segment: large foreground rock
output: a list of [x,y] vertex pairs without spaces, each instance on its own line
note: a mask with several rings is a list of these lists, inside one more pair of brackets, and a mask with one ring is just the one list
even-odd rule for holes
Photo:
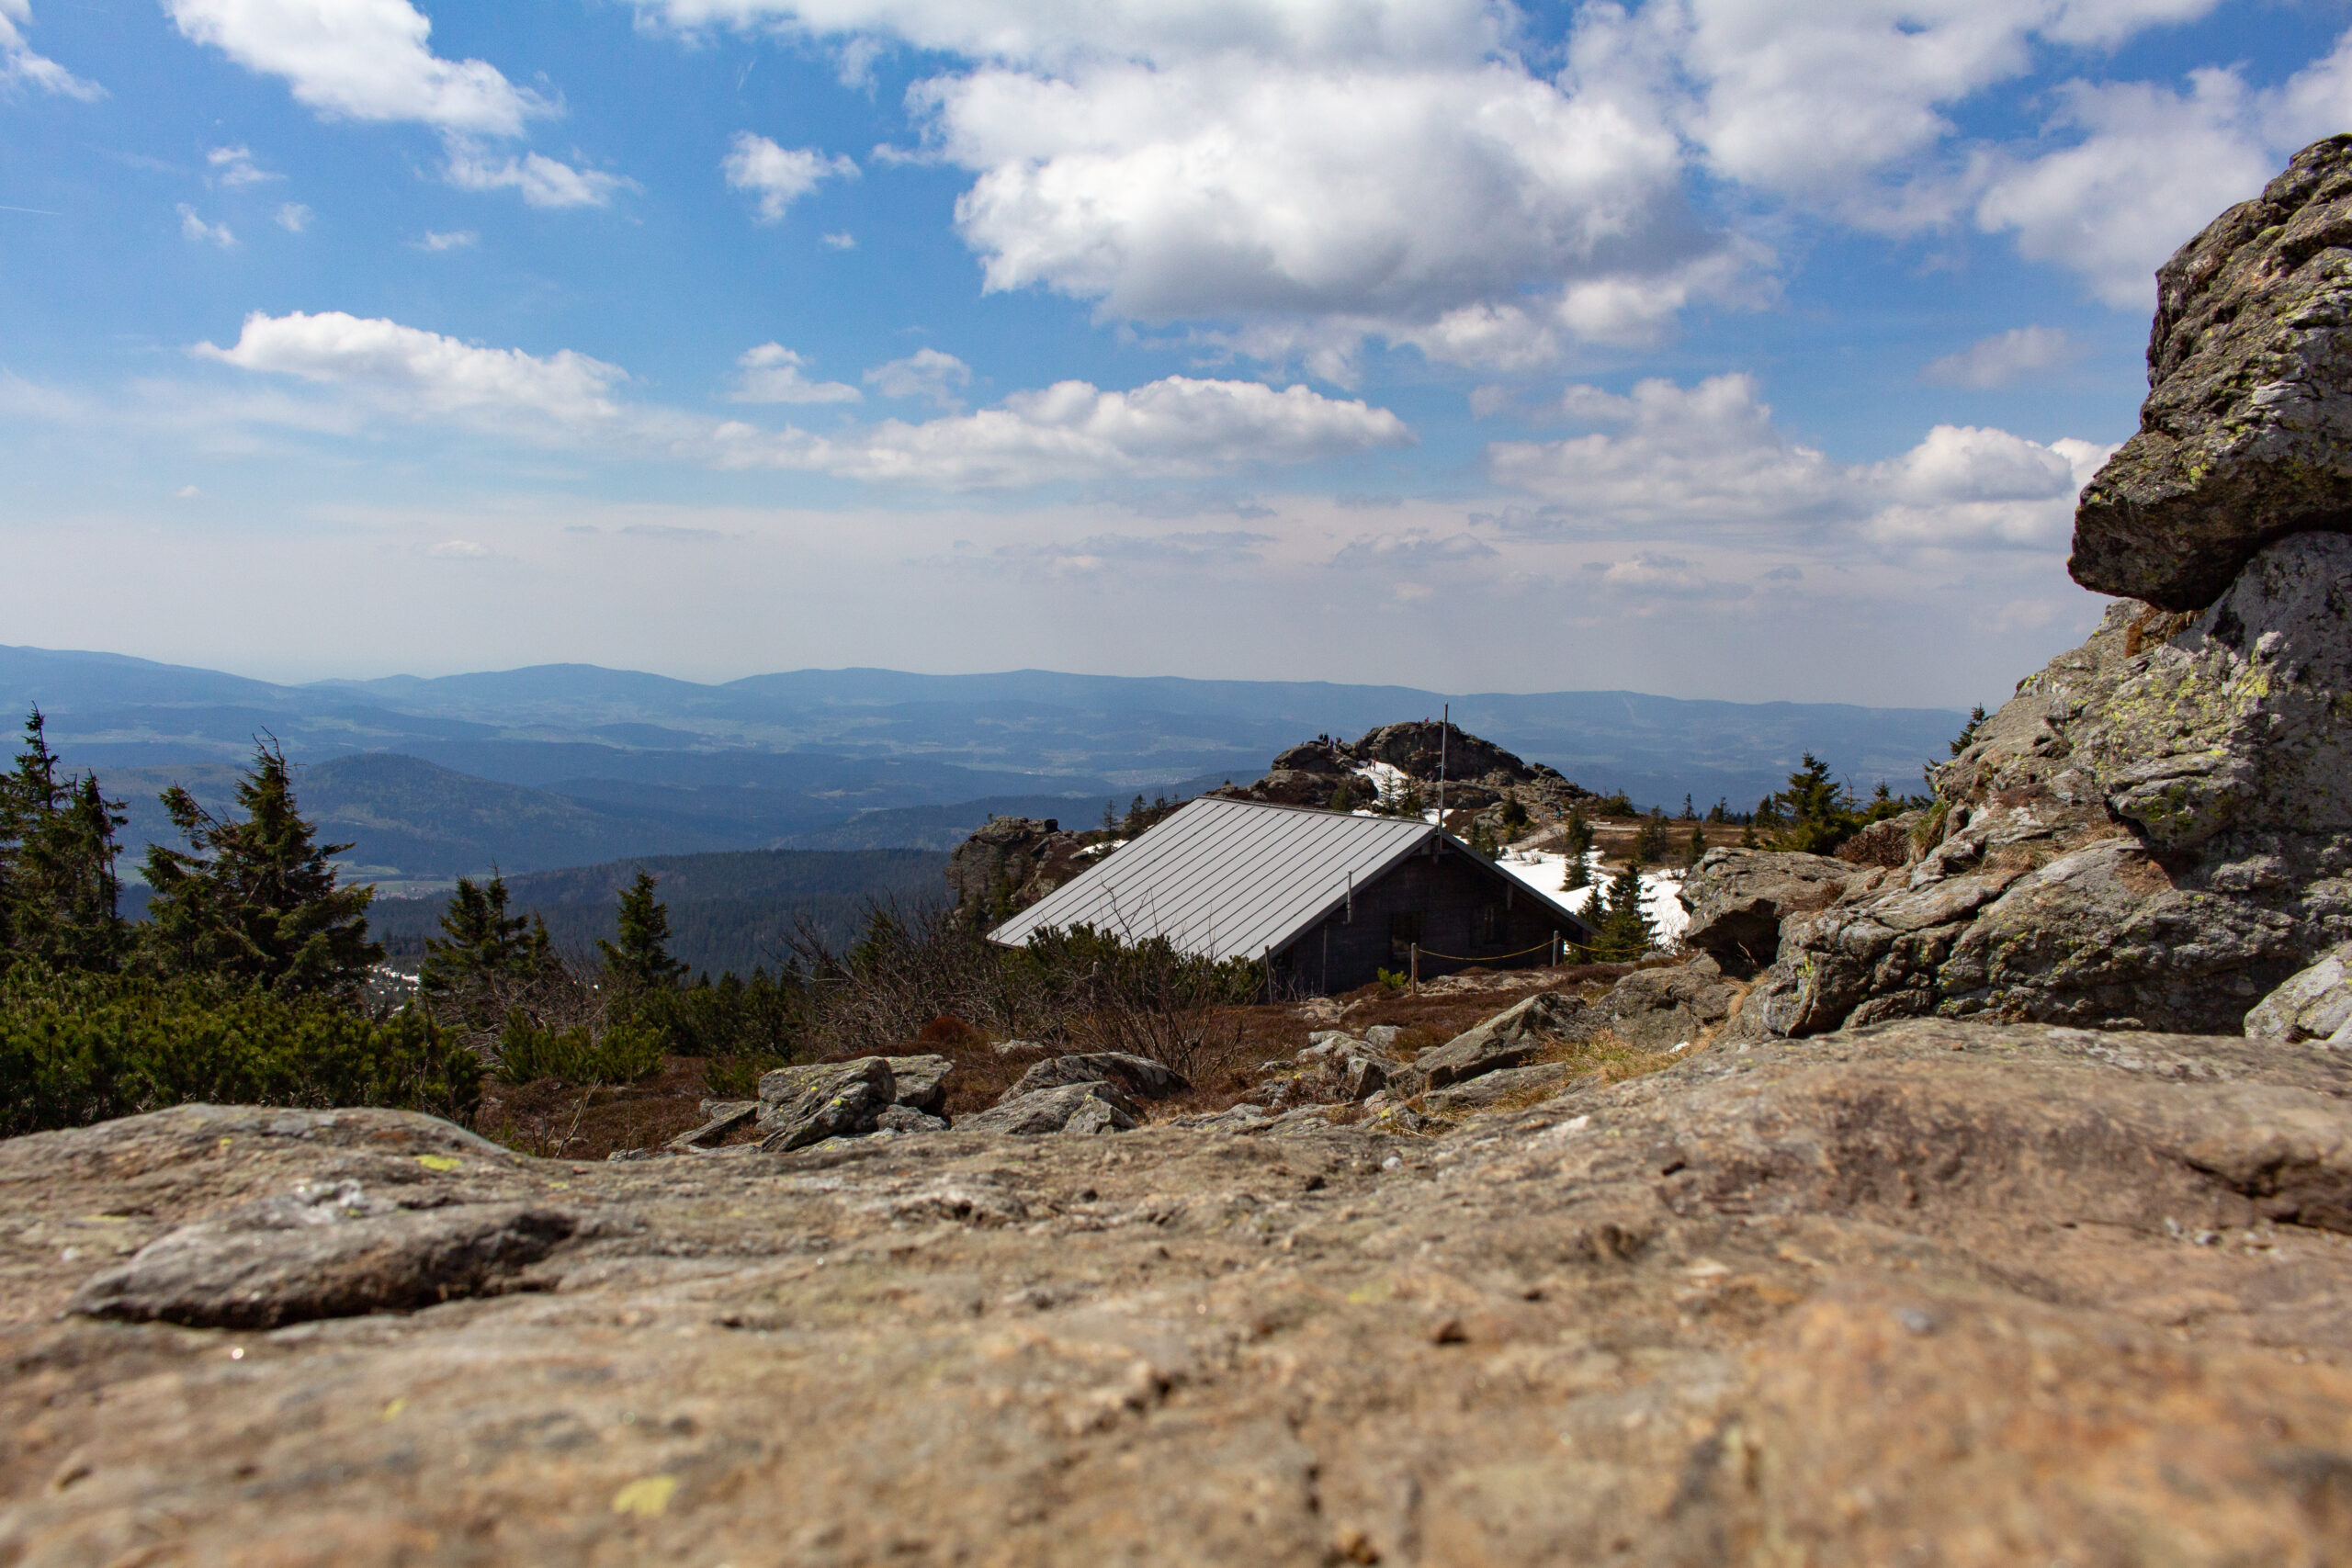
[[1732,1028],[1746,1037],[1801,1035],[1897,1015],[1975,1014],[2131,1028],[2237,1031],[2255,1002],[2352,933],[2352,536],[2304,533],[2264,548],[2216,604],[2191,619],[2119,604],[2086,644],[2027,680],[1959,758],[1938,773],[1940,837],[1913,866],[1861,871],[1827,909],[1783,924],[1778,961],[1749,995]]
[[[2352,1059],[2320,1045],[1909,1021],[1767,1048],[1709,1047],[1668,1072],[1469,1120],[1457,1136],[1413,1139],[1289,1116],[1085,1139],[1012,1140],[949,1131],[772,1156],[741,1145],[680,1162],[578,1165],[504,1155],[420,1117],[180,1111],[0,1144],[0,1560],[28,1563],[874,1563],[1507,1564],[2342,1563],[2352,1416]],[[564,1210],[582,1223],[529,1271],[535,1289],[254,1333],[60,1315],[76,1290],[160,1236],[293,1191],[349,1182],[428,1204]]]
[[2316,1040],[2336,1046],[2352,1046],[2352,942],[2325,953],[2319,962],[2293,976],[2248,1011],[2245,1031],[2248,1037],[2295,1042]]
[[1096,1080],[1057,1084],[1008,1096],[989,1110],[965,1118],[958,1125],[963,1131],[1030,1136],[1066,1132],[1089,1135],[1129,1130],[1140,1124],[1141,1108],[1116,1084]]
[[1711,849],[1681,881],[1676,894],[1690,914],[1681,938],[1686,945],[1711,954],[1728,975],[1751,976],[1774,961],[1783,921],[1825,908],[1839,897],[1858,874],[1854,864],[1827,856],[1722,847]]
[[1496,1071],[1526,1066],[1573,1027],[1581,1010],[1575,1000],[1553,992],[1537,992],[1452,1039],[1444,1044],[1423,1052],[1396,1081],[1396,1098],[1402,1099],[1429,1089],[1441,1089]]
[[859,1136],[876,1131],[881,1114],[896,1103],[896,1084],[888,1058],[865,1057],[843,1063],[777,1070],[763,1077],[760,1087],[763,1103],[769,1105],[757,1122],[763,1135],[759,1147],[771,1152],[786,1152],[836,1137]]
[[2158,274],[2158,306],[2147,352],[2151,387],[2139,429],[2080,495],[2070,571],[2085,587],[2182,612],[2211,604],[2262,547],[2297,531],[2352,529],[2352,136],[2333,136],[2303,150],[2258,197],[2229,209],[2181,249]]
[[1188,1092],[1192,1086],[1182,1075],[1149,1058],[1127,1053],[1094,1051],[1052,1057],[1033,1065],[1001,1100],[1000,1104],[1048,1088],[1105,1081],[1114,1083],[1125,1093],[1140,1100],[1159,1100]]

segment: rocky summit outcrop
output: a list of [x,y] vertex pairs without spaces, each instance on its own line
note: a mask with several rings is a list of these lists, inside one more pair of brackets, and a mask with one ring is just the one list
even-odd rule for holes
[[1287,749],[1273,759],[1269,773],[1250,784],[1227,784],[1211,795],[1275,804],[1320,807],[1329,805],[1343,786],[1357,807],[1371,806],[1400,776],[1433,795],[1435,784],[1443,778],[1450,821],[1455,810],[1483,811],[1514,799],[1528,815],[1558,816],[1592,795],[1544,763],[1530,763],[1500,747],[1448,723],[1412,721],[1378,727],[1353,742],[1325,736]]
[[[1309,1108],[1085,1137],[951,1131],[775,1155],[741,1144],[684,1161],[575,1164],[522,1157],[422,1116],[183,1109],[0,1144],[0,1561],[31,1563],[484,1563],[1101,1564],[2339,1564],[2352,1552],[2352,1054],[2315,1044],[1917,1021],[1745,1051],[1718,1042],[1656,1074],[1470,1115],[1460,1134],[1434,1139]],[[390,1292],[318,1291],[312,1234],[399,1214],[524,1245],[412,1248]],[[243,1229],[245,1251],[209,1247],[263,1205],[325,1193],[361,1218]],[[245,1327],[187,1326],[209,1309],[126,1322],[124,1269],[161,1302],[239,1300]]]
[[1980,1015],[2134,1029],[2238,1032],[2257,1002],[2352,935],[2352,137],[2309,148],[2260,199],[2225,214],[2165,267],[2143,428],[2084,493],[2077,519],[2075,574],[2088,585],[2124,594],[2086,643],[2030,678],[1935,780],[1937,807],[1898,840],[1889,829],[1828,901],[1810,910],[1747,891],[1803,872],[1828,888],[1838,874],[1789,857],[1705,857],[1682,889],[1694,915],[1690,939],[1731,965],[1762,953],[1769,916],[1772,959],[1732,1025],[1739,1038],[1801,1036],[1902,1015]]
[[2299,531],[2352,529],[2352,136],[2333,136],[2303,150],[2258,197],[2229,209],[2178,252],[2158,274],[2158,305],[2147,353],[2151,387],[2139,430],[2099,472],[2080,498],[2070,571],[2085,587],[2178,611],[2200,610],[2222,593],[2262,546]]
[[1065,829],[1057,818],[992,818],[951,854],[945,875],[953,906],[969,919],[985,923],[994,916],[1028,907],[1087,869],[1101,852],[1102,833]]

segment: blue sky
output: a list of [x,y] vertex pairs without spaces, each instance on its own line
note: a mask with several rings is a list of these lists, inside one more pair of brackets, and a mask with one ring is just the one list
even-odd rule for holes
[[1460,691],[1624,686],[1680,695],[1951,704],[1995,700],[2098,615],[2063,569],[2072,494],[2134,424],[2154,265],[2310,140],[2352,127],[2352,19],[2341,4],[2207,0],[1950,0],[1911,5],[1496,5],[1484,0],[553,0],[459,8],[414,0],[0,0],[0,535],[14,567],[2,641],[112,649],[286,679],[587,660],[707,679],[814,664],[1393,681]]

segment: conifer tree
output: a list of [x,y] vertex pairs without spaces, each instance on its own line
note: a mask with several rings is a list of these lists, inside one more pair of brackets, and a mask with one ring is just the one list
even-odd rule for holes
[[1645,818],[1637,834],[1632,855],[1635,860],[1645,863],[1655,863],[1664,860],[1668,851],[1669,840],[1667,821],[1661,809],[1654,807],[1650,815]]
[[1631,860],[1606,888],[1607,910],[1598,923],[1594,950],[1596,957],[1604,962],[1630,962],[1639,958],[1652,947],[1655,939],[1642,906],[1641,866],[1638,860]]
[[1708,846],[1703,826],[1694,822],[1684,849],[1684,863],[1686,866],[1695,866],[1707,851]]
[[453,1013],[469,1028],[491,1028],[503,1020],[509,992],[526,986],[548,971],[554,958],[543,918],[509,913],[509,892],[502,875],[495,872],[486,886],[461,877],[440,922],[445,938],[425,940],[426,957],[419,974],[420,992],[435,1010]]
[[1564,833],[1564,849],[1566,858],[1563,885],[1564,892],[1584,888],[1590,882],[1588,858],[1593,837],[1591,826],[1578,808],[1572,807]]
[[687,965],[671,956],[667,945],[672,934],[666,907],[655,897],[656,880],[650,873],[639,871],[630,887],[623,891],[619,897],[617,942],[598,940],[607,981],[625,992],[644,992],[673,987],[684,975]]
[[52,969],[110,970],[119,964],[128,931],[119,917],[116,829],[124,824],[119,803],[105,800],[95,774],[60,780],[57,756],[46,745],[44,718],[36,706],[27,718],[23,749],[11,773],[0,778],[0,969],[23,962]]
[[144,962],[160,972],[215,976],[286,994],[355,992],[384,950],[368,938],[366,914],[374,888],[340,886],[331,859],[352,845],[317,843],[313,825],[300,815],[283,750],[271,741],[257,743],[254,763],[236,787],[243,819],[217,820],[179,785],[164,792],[163,803],[190,850],[151,845],[142,870],[153,894],[143,934]]

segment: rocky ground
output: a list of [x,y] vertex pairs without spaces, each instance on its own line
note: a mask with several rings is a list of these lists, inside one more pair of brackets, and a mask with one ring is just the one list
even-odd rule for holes
[[2324,1046],[1920,1021],[1770,1048],[1702,1047],[1668,1069],[1468,1119],[1437,1138],[1300,1117],[1261,1131],[1170,1124],[1099,1137],[942,1133],[630,1162],[536,1160],[409,1113],[188,1109],[2,1145],[0,1560],[11,1562],[461,1562],[2324,1563],[2352,1557],[2352,1059]]

